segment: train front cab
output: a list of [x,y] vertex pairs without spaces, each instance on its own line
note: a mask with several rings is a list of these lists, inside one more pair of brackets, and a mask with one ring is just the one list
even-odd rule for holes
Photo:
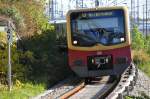
[[[108,75],[121,75],[126,68],[131,64],[131,53],[130,46],[131,42],[130,40],[128,12],[126,7],[108,7],[106,8],[85,9],[70,11],[67,15],[67,37],[68,49],[69,65],[70,67],[78,76],[83,77],[92,77]],[[103,33],[104,34],[111,31],[117,31],[114,33],[122,33],[121,35],[116,37],[120,39],[120,41],[116,43],[112,43],[106,44],[106,42],[98,41],[94,44],[90,42],[91,38],[95,38],[90,35],[89,38],[87,35],[94,32],[94,37],[95,35],[97,39],[101,37],[99,35]],[[94,17],[97,17],[95,18],[100,20],[94,20],[93,16]],[[96,29],[93,25],[93,23],[96,24]],[[117,19],[117,16],[121,16],[122,17]],[[91,16],[92,23],[89,21]],[[85,44],[85,40],[89,41]],[[99,29],[98,25],[102,27]],[[107,24],[111,24],[109,25],[107,27]],[[99,32],[97,34],[97,31],[101,31]],[[111,17],[111,13],[112,11],[112,15]],[[95,13],[97,14],[92,14]],[[87,26],[85,25],[88,24]],[[118,26],[118,31],[117,29]]]

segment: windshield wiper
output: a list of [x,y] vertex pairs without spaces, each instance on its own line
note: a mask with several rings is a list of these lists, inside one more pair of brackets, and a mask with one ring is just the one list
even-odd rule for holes
[[78,45],[83,46],[87,46],[85,47],[90,46],[94,46],[98,44],[100,42],[89,42],[83,43],[83,42]]

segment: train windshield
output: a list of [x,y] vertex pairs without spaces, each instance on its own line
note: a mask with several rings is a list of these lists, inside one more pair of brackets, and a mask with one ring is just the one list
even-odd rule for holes
[[106,45],[107,46],[111,45],[118,44],[125,42],[125,29],[124,16],[124,12],[121,10],[112,10],[114,11],[109,11],[85,12],[80,12],[72,13],[71,16],[71,23],[72,41],[73,45],[80,46],[92,46],[98,44]]

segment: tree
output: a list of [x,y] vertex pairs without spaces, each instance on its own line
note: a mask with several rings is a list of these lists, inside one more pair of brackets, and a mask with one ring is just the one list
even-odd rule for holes
[[51,28],[51,26],[48,22],[48,18],[44,14],[44,0],[40,1],[34,0],[0,0],[0,15],[4,15],[13,19],[15,24],[16,25],[18,34],[22,37],[30,37],[36,34],[41,34],[42,32],[42,30]]

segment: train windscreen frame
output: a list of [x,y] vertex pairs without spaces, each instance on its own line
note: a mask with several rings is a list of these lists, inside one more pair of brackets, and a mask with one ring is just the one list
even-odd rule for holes
[[126,41],[125,26],[125,18],[124,11],[119,9],[120,10],[113,10],[95,11],[91,11],[77,12],[71,13],[70,17],[71,19],[71,30],[72,44],[75,46],[80,46],[84,47],[89,46],[93,46],[99,44],[101,44],[105,46],[109,46],[123,43]]

